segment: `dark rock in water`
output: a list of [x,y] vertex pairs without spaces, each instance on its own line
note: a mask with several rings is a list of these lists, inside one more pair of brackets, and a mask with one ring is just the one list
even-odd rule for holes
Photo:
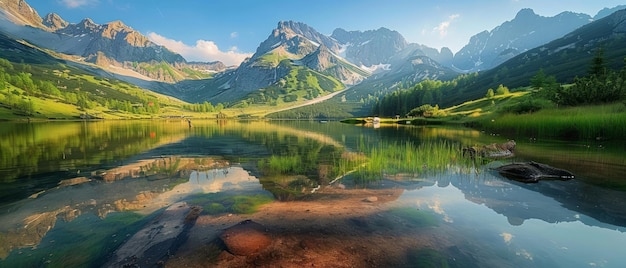
[[566,170],[535,162],[529,162],[525,163],[514,163],[501,166],[495,169],[503,176],[513,180],[529,183],[535,183],[541,180],[568,180],[574,178],[574,174]]
[[267,234],[264,226],[251,220],[246,220],[224,230],[224,232],[220,235],[220,239],[224,242],[228,251],[234,255],[247,256],[252,255],[259,252],[267,247],[271,244],[271,239]]
[[146,225],[145,227],[136,233],[127,241],[117,249],[109,262],[102,267],[159,267],[162,262],[167,259],[186,238],[193,223],[186,219],[192,209],[184,202],[179,202],[170,206]]

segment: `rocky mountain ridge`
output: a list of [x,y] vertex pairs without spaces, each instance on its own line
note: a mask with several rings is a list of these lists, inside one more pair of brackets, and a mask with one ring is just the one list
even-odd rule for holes
[[392,57],[402,50],[406,48],[408,44],[404,37],[399,33],[383,27],[376,30],[362,31],[347,31],[341,28],[334,29],[331,37],[341,44],[342,55],[348,60],[358,66],[364,66],[368,67],[381,64],[387,64]]
[[[216,77],[212,92],[216,93],[208,98],[213,101],[226,102],[234,101],[238,98],[244,97],[251,92],[280,84],[279,88],[285,85],[285,77],[292,72],[297,72],[297,68],[304,68],[314,71],[322,77],[327,76],[348,85],[360,82],[368,76],[368,72],[357,67],[335,55],[339,50],[339,44],[333,39],[320,33],[304,23],[291,21],[281,21],[265,40],[261,42],[253,56],[241,63],[239,67],[231,72]],[[331,93],[335,88],[322,88]],[[206,91],[206,87],[200,87],[199,90]]]
[[346,85],[354,85],[359,83],[369,76],[370,73],[345,60],[333,53],[330,49],[323,45],[319,45],[317,50],[301,59],[302,64],[307,67],[322,73],[327,74],[339,80]]
[[25,0],[0,0],[0,12],[4,14],[8,19],[19,25],[28,25],[36,28],[44,26],[42,20],[37,11],[32,8]]
[[69,26],[69,22],[66,21],[57,14],[55,13],[48,13],[43,19],[43,25],[50,29],[54,31],[65,28]]
[[[188,64],[181,55],[154,43],[145,36],[120,21],[115,21],[103,24],[97,24],[93,20],[86,18],[77,23],[69,23],[57,14],[51,13],[41,18],[36,11],[23,0],[0,0],[0,7],[5,18],[16,24],[0,23],[0,29],[40,47],[50,49],[63,54],[78,56],[80,60],[95,64],[107,70],[115,72],[119,69],[128,69],[146,78],[169,83],[173,83],[187,79],[195,79],[209,76],[201,74],[208,70],[212,72],[225,71],[223,64]],[[191,77],[186,70],[191,70],[197,74]]]
[[[10,27],[0,22],[0,28],[34,44],[57,52],[81,56],[82,60],[106,68],[110,66],[131,70],[145,77],[170,84],[155,86],[155,91],[164,92],[191,101],[234,102],[254,92],[272,87],[284,87],[289,75],[295,75],[296,79],[308,79],[305,73],[321,79],[335,79],[348,86],[353,86],[363,82],[367,85],[376,85],[377,94],[426,79],[448,79],[462,72],[471,72],[488,70],[520,54],[557,38],[584,24],[594,20],[589,15],[565,12],[553,17],[543,17],[536,14],[530,9],[523,9],[512,19],[489,31],[484,31],[473,36],[468,44],[455,54],[445,47],[440,50],[416,43],[408,43],[400,33],[386,28],[366,31],[349,31],[339,28],[329,36],[320,33],[305,23],[292,21],[281,21],[265,40],[260,43],[252,57],[244,61],[235,69],[227,69],[222,63],[189,63],[180,55],[154,43],[119,20],[99,25],[88,18],[76,23],[69,23],[57,14],[51,13],[42,18],[23,0],[0,0],[3,16],[15,23],[29,27]],[[195,70],[196,74],[193,79],[211,78],[195,82],[181,83],[190,78],[189,70]],[[608,9],[598,13],[597,18],[613,9]],[[332,82],[326,86],[334,87]]]
[[624,59],[626,55],[626,49],[623,40],[626,35],[626,9],[622,9],[600,19],[591,22],[561,37],[522,53],[494,68],[479,73],[470,88],[465,88],[462,99],[454,95],[455,100],[449,104],[455,105],[470,99],[480,98],[485,95],[484,88],[496,88],[500,83],[512,88],[527,86],[531,80],[540,70],[547,76],[554,76],[559,83],[567,84],[575,82],[575,77],[583,77],[589,75],[589,66],[601,48],[603,52],[603,65],[614,70],[624,69]]
[[522,9],[517,14],[514,19],[505,22],[490,31],[484,31],[471,37],[469,43],[453,56],[452,67],[464,72],[472,72],[490,69],[523,52],[541,45],[558,38],[592,21],[591,16],[585,14],[569,12],[564,12],[552,17],[545,17],[535,14],[532,9]]

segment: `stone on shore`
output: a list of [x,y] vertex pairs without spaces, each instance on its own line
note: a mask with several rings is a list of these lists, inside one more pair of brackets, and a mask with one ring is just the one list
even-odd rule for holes
[[248,256],[256,254],[266,248],[271,244],[271,240],[265,230],[265,227],[258,223],[251,220],[246,220],[224,230],[224,231],[220,236],[220,238],[224,243],[228,251],[232,254],[242,256]]

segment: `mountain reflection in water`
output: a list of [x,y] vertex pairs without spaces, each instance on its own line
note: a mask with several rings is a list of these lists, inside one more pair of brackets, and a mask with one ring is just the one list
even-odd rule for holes
[[597,193],[601,196],[607,194],[614,196],[604,198],[617,203],[607,204],[594,215],[588,215],[581,209],[585,204],[578,206],[565,203],[548,195],[558,196],[565,193],[554,189],[568,189],[573,197],[583,195],[587,187],[576,181],[568,181],[565,186],[561,181],[542,182],[530,185],[514,183],[504,180],[495,173],[480,174],[471,179],[462,174],[449,173],[437,177],[435,185],[404,193],[399,201],[420,209],[431,210],[440,215],[444,222],[463,234],[467,240],[479,240],[483,251],[507,251],[518,259],[511,258],[514,267],[578,267],[585,266],[620,267],[626,264],[623,258],[626,250],[622,245],[626,238],[626,227],[609,223],[614,221],[623,223],[626,218],[619,208],[626,200],[624,194],[611,193],[604,191]]
[[[438,258],[450,266],[491,267],[578,267],[583,266],[620,267],[625,265],[626,211],[622,209],[626,196],[620,176],[626,168],[626,158],[617,145],[598,150],[552,144],[548,146],[519,142],[514,159],[467,162],[455,149],[467,145],[503,142],[505,138],[483,135],[474,130],[401,126],[373,128],[335,123],[204,121],[196,120],[191,130],[181,121],[106,122],[20,125],[13,132],[2,127],[2,196],[0,206],[0,266],[100,266],[129,238],[170,205],[180,201],[203,207],[198,221],[189,231],[189,237],[166,263],[171,266],[197,265],[194,260],[212,255],[202,250],[224,251],[211,245],[219,231],[244,219],[253,219],[264,224],[274,238],[286,244],[260,257],[277,264],[294,263],[288,256],[309,256],[305,262],[323,266],[331,261],[344,261],[335,265],[394,266],[418,265],[425,258]],[[505,179],[490,168],[510,161],[536,161],[576,171],[577,179],[569,181],[541,181],[535,184],[525,184]],[[421,162],[425,149],[432,149],[424,159],[438,157],[444,161],[390,165],[407,156]],[[591,172],[613,168],[616,172],[593,174],[566,165],[581,162],[594,166]],[[380,165],[379,173],[365,174],[368,165]],[[380,161],[373,158],[377,150],[390,150]],[[260,198],[264,204],[257,213],[255,201],[241,198]],[[46,136],[44,132],[61,131],[63,139]],[[233,259],[210,259],[217,264],[230,264]],[[77,248],[86,248],[83,254],[70,253]],[[230,209],[234,202],[242,202],[238,210]],[[596,163],[587,159],[604,159]],[[559,154],[562,158],[544,156]]]
[[9,213],[0,213],[1,231],[4,235],[0,236],[3,245],[0,257],[5,259],[11,250],[27,247],[37,247],[48,232],[54,228],[58,220],[70,222],[84,214],[93,214],[104,220],[109,213],[131,211],[146,215],[195,194],[211,193],[234,190],[248,192],[262,191],[257,179],[241,168],[232,166],[207,158],[185,158],[171,157],[167,159],[180,166],[175,175],[156,171],[151,176],[149,171],[155,167],[164,167],[168,165],[158,165],[166,160],[160,158],[141,161],[136,164],[120,167],[110,171],[116,179],[110,181],[85,178],[69,185],[60,184],[57,188],[51,189],[31,198],[22,201],[9,208]]

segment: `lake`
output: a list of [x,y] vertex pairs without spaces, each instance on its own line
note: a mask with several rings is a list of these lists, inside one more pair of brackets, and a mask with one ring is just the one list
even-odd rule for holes
[[[626,141],[562,141],[506,136],[459,127],[380,126],[343,124],[338,122],[286,121],[193,120],[191,128],[185,119],[72,122],[0,122],[0,267],[118,267],[127,266],[204,267],[209,266],[232,267],[551,267],[626,267]],[[504,178],[494,168],[515,162],[534,161],[570,171],[576,175],[573,180],[547,180],[536,183],[525,183]],[[231,226],[243,226],[249,223],[261,226],[260,237],[253,254],[240,254],[220,236]],[[517,144],[512,157],[501,158],[481,157],[471,158],[462,154],[463,148],[506,142],[514,138]]]

